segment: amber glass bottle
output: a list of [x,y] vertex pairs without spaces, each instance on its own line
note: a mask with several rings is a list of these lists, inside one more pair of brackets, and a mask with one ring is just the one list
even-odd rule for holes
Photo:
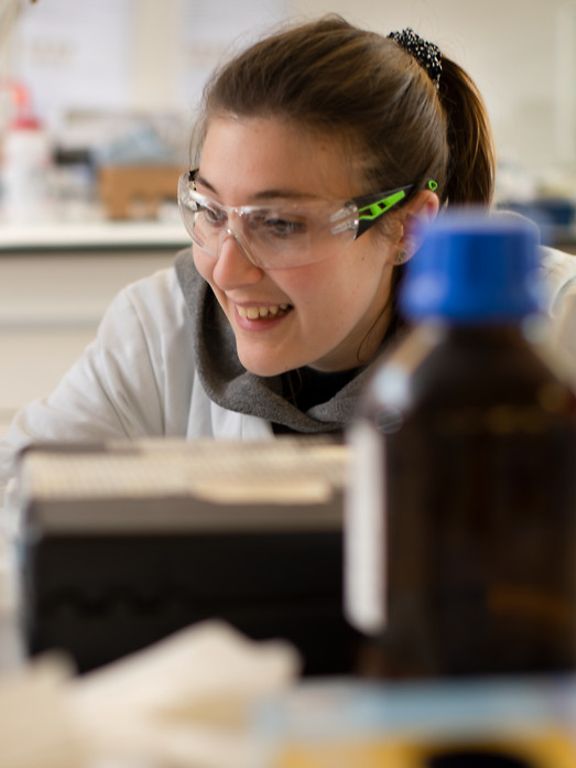
[[380,364],[367,389],[349,436],[352,456],[352,474],[346,508],[346,609],[351,622],[367,635],[365,671],[378,676],[410,678],[556,672],[576,668],[576,398],[539,350],[533,336],[541,302],[536,231],[518,218],[463,214],[443,217],[423,233],[423,244],[409,265],[401,298],[402,309],[413,325],[406,337]]

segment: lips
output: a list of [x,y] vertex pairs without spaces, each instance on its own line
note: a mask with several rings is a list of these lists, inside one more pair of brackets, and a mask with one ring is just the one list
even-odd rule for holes
[[236,308],[239,316],[244,319],[255,320],[275,318],[284,315],[292,309],[292,305],[285,303],[275,305],[237,305]]

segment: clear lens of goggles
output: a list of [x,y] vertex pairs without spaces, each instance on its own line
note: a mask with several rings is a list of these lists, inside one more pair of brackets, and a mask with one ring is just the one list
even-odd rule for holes
[[223,239],[227,236],[234,236],[252,262],[258,266],[269,269],[295,267],[323,260],[333,254],[334,236],[341,240],[353,240],[358,224],[358,211],[356,206],[348,204],[334,211],[335,204],[324,201],[275,202],[269,206],[248,206],[232,207],[222,206],[195,191],[184,176],[179,185],[179,204],[186,228],[194,243],[211,256],[217,257]]

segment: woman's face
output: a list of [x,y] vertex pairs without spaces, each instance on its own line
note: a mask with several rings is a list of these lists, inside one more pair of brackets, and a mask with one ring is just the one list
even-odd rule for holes
[[[271,376],[306,365],[324,371],[346,370],[367,361],[376,351],[387,323],[386,307],[390,289],[393,257],[399,247],[372,229],[355,241],[329,236],[327,240],[327,258],[304,266],[264,270],[252,264],[235,237],[223,233],[217,259],[194,245],[194,259],[198,271],[210,285],[234,332],[240,361],[246,369],[260,376]],[[225,116],[210,120],[202,152],[196,186],[200,193],[221,204],[229,206],[262,205],[277,197],[344,201],[352,197],[374,191],[362,188],[360,179],[352,175],[342,146],[329,138],[324,139],[277,118],[240,118]]]

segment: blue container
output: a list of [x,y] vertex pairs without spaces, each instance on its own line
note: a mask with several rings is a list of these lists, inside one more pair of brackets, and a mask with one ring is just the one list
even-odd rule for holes
[[399,303],[405,316],[415,321],[435,317],[445,318],[455,323],[500,322],[522,318],[540,311],[544,299],[538,275],[538,232],[533,223],[516,215],[496,214],[491,216],[463,212],[456,214],[446,214],[421,229],[420,236],[423,242],[407,266],[407,272]]

